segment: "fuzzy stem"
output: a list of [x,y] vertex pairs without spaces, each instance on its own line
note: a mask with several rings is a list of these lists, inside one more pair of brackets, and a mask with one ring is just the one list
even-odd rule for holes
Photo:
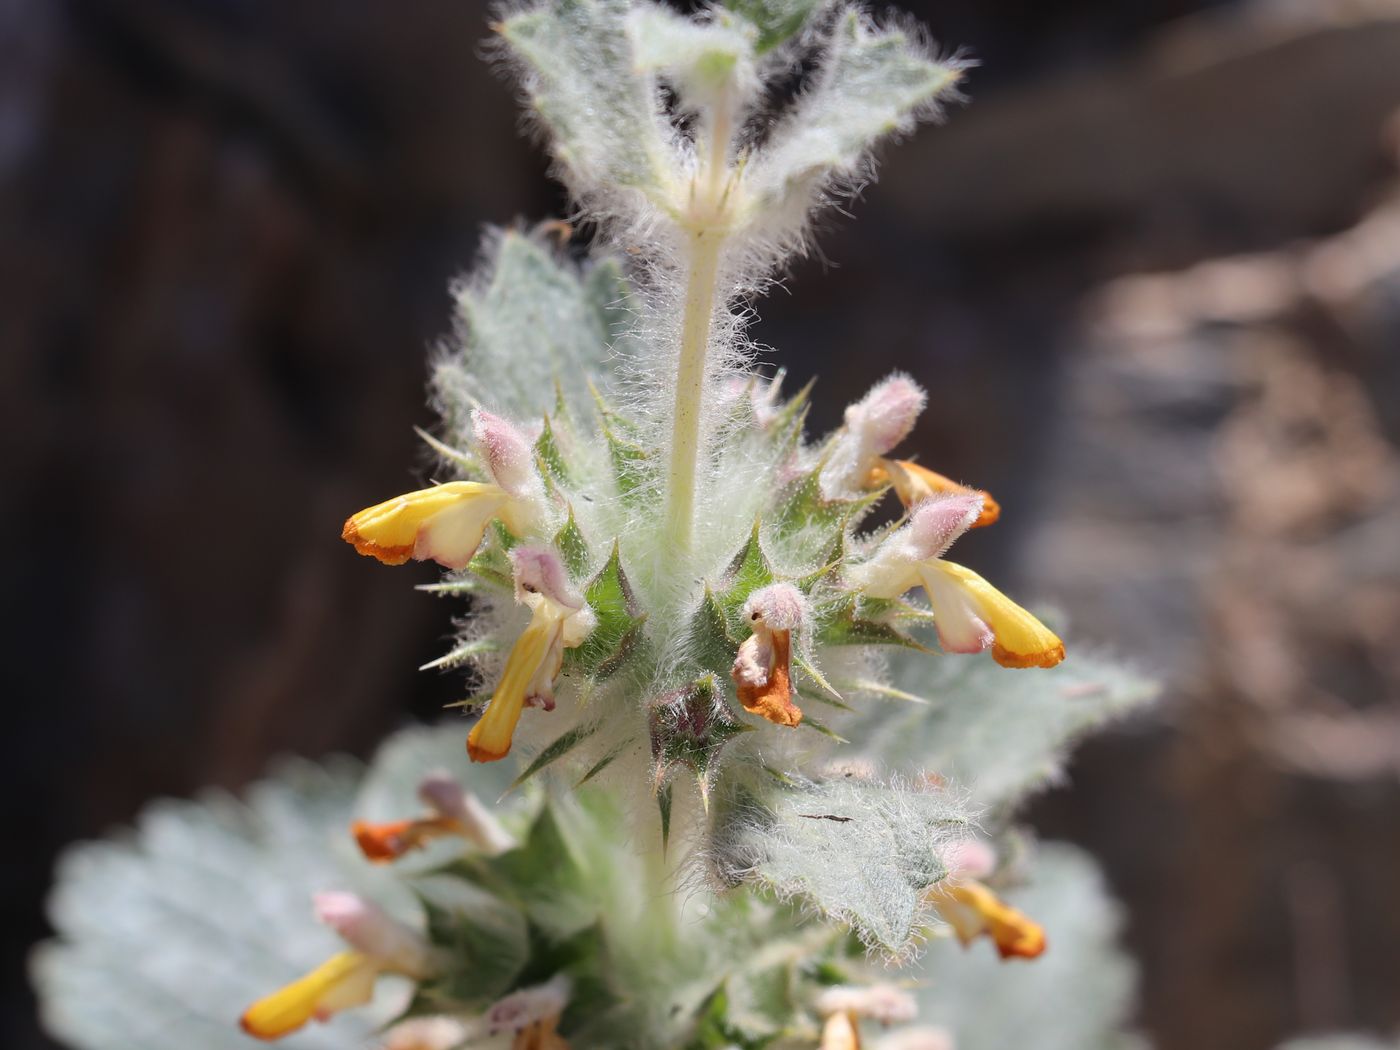
[[667,485],[666,538],[677,552],[689,552],[692,547],[696,475],[700,452],[701,403],[703,394],[720,256],[724,235],[720,230],[702,228],[691,233],[689,270],[687,276]]
[[666,493],[665,539],[681,556],[692,551],[696,474],[701,452],[701,412],[720,258],[726,231],[726,178],[730,173],[727,161],[733,126],[730,92],[724,89],[703,119],[701,141],[706,144],[699,173],[691,186],[691,216],[689,240],[689,255]]

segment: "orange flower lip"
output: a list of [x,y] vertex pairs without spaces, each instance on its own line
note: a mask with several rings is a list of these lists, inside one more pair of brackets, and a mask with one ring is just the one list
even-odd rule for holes
[[414,545],[384,546],[361,534],[356,518],[352,516],[346,521],[342,531],[341,539],[353,545],[356,552],[364,556],[372,557],[384,564],[393,566],[405,564],[413,555]]
[[375,863],[387,863],[397,859],[414,850],[422,848],[433,840],[447,835],[460,834],[460,828],[453,822],[439,816],[382,823],[375,823],[359,820],[352,822],[351,832],[365,857]]
[[742,612],[752,628],[752,634],[741,643],[731,670],[738,698],[745,710],[758,715],[777,725],[795,727],[802,722],[803,712],[793,701],[794,694],[791,669],[792,632],[800,628],[809,615],[806,600],[797,588],[789,583],[775,583],[753,592],[745,602]]
[[[741,657],[737,660],[732,675],[736,683],[737,696],[745,710],[758,715],[775,724],[791,727],[799,725],[803,717],[801,709],[792,701],[793,693],[790,664],[790,631],[772,630],[770,647],[771,655],[766,681],[759,683],[751,681],[740,668]],[[756,633],[745,644],[760,636]]]
[[406,841],[406,836],[415,821],[407,820],[378,824],[358,820],[353,822],[351,828],[352,834],[365,857],[376,862],[386,862],[398,858],[411,847]]
[[955,884],[935,886],[927,898],[952,929],[964,947],[980,935],[990,937],[1001,959],[1020,958],[1031,959],[1043,954],[1047,943],[1043,928],[1021,912],[1002,901],[991,889],[974,879]]

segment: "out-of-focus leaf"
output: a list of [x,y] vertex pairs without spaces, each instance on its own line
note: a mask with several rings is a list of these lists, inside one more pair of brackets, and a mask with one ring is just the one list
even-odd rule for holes
[[759,33],[756,45],[756,52],[761,55],[779,46],[799,33],[812,15],[826,4],[828,0],[726,0],[726,6],[743,16],[758,27]]
[[[347,832],[360,766],[346,759],[321,767],[302,762],[285,763],[271,778],[249,787],[244,801],[212,791],[197,801],[160,801],[145,807],[130,835],[73,846],[62,856],[48,911],[57,936],[36,950],[32,967],[46,1029],[74,1050],[247,1050],[250,1041],[237,1026],[243,1008],[344,949],[343,942],[312,916],[311,894],[323,889],[352,889],[421,924],[421,912],[403,886],[360,858]],[[372,1006],[296,1032],[280,1044],[290,1050],[335,1050],[364,1044],[376,1026],[390,1019],[407,1002],[407,984],[381,980]]]
[[507,230],[494,242],[476,276],[456,288],[460,346],[439,358],[432,378],[436,399],[444,414],[448,444],[474,448],[467,410],[479,404],[523,422],[538,419],[554,409],[557,390],[575,419],[587,419],[591,403],[590,382],[604,384],[610,344],[619,332],[619,309],[599,303],[596,272],[605,262],[583,275],[542,239]]
[[1071,644],[1069,658],[1053,669],[1005,669],[995,664],[989,656],[923,655],[899,652],[891,662],[891,680],[894,687],[930,701],[927,705],[871,704],[854,719],[833,719],[836,728],[866,754],[892,769],[909,774],[935,773],[971,790],[973,802],[987,812],[1006,808],[1059,775],[1067,748],[1090,731],[1150,701],[1157,693],[1157,685],[1122,664]]
[[832,31],[814,82],[776,130],[752,173],[752,186],[761,205],[778,214],[803,214],[815,191],[832,175],[852,172],[875,141],[887,134],[907,127],[918,113],[955,87],[961,70],[959,64],[934,60],[901,30],[872,28],[863,14],[853,11],[843,14]]
[[552,149],[561,163],[563,177],[580,197],[595,197],[601,191],[637,190],[649,195],[662,195],[672,176],[670,152],[652,78],[639,72],[630,39],[624,28],[631,4],[624,0],[549,0],[509,15],[498,27],[501,36],[529,70],[524,82],[534,108],[553,134]]

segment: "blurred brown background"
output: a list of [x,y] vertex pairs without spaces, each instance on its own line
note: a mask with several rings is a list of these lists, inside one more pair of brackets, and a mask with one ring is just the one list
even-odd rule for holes
[[[1400,1026],[1400,395],[1400,3],[1393,0],[945,0],[905,3],[944,43],[966,45],[983,63],[969,81],[974,104],[887,154],[884,176],[844,217],[826,218],[821,252],[761,305],[758,335],[800,382],[820,372],[818,426],[886,369],[907,368],[933,393],[917,442],[924,458],[996,492],[1009,513],[968,555],[1020,590],[1058,600],[1084,637],[1104,640],[1166,678],[1168,698],[1156,715],[1085,747],[1069,786],[1033,807],[1036,825],[1095,850],[1129,911],[1128,943],[1143,965],[1142,1025],[1164,1050],[1260,1050],[1298,1029]],[[427,343],[449,328],[448,280],[473,259],[481,224],[557,215],[565,206],[537,151],[518,137],[512,92],[477,57],[488,11],[476,0],[0,0],[0,430],[3,434],[5,673],[2,1045],[19,1050],[51,1046],[36,1030],[22,972],[25,948],[45,931],[39,904],[58,847],[128,819],[147,797],[248,781],[275,752],[366,751],[387,729],[460,696],[460,681],[415,672],[446,635],[448,607],[410,589],[432,570],[382,571],[336,540],[345,513],[413,482]]]

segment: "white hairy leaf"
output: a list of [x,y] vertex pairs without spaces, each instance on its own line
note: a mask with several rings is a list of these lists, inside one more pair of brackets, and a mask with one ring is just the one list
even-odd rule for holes
[[1157,686],[1123,664],[1072,645],[1069,658],[1053,669],[1006,669],[995,664],[989,656],[937,656],[901,652],[891,659],[892,685],[929,701],[928,705],[872,704],[853,721],[837,721],[837,729],[860,746],[860,751],[899,773],[937,773],[971,791],[973,805],[983,812],[1004,810],[1060,775],[1068,748],[1089,732],[1153,699]]
[[[311,894],[328,888],[361,891],[408,920],[418,911],[405,889],[361,858],[348,833],[358,764],[344,759],[322,767],[302,762],[287,763],[272,777],[249,788],[244,801],[213,791],[194,801],[158,801],[147,806],[130,834],[71,847],[61,858],[48,912],[57,937],[37,949],[32,967],[46,1029],[76,1050],[245,1050],[250,1042],[237,1025],[244,1008],[344,949],[344,942],[313,918]],[[289,1036],[281,1045],[290,1050],[332,1050],[359,1045],[404,1006],[409,990],[404,982],[381,980],[373,1004]]]

